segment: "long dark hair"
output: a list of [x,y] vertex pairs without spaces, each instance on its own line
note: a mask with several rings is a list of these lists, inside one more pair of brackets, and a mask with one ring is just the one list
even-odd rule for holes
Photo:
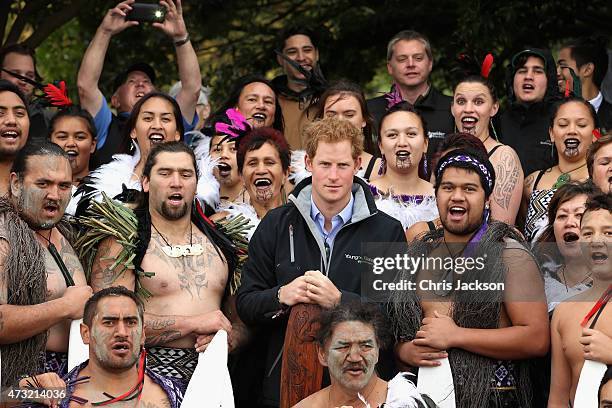
[[[237,249],[229,239],[215,228],[212,223],[204,214],[196,198],[193,203],[191,214],[191,220],[213,245],[220,257],[224,258],[228,266],[228,281],[237,263]],[[134,266],[137,271],[141,270],[141,265],[150,242],[151,236],[151,217],[149,210],[148,193],[144,193],[142,199],[141,205],[134,211],[138,220],[138,229],[137,227],[138,241],[135,251],[136,255],[133,261]],[[143,175],[148,178],[155,163],[159,154],[166,152],[175,153],[187,153],[191,158],[196,175],[198,174],[197,162],[193,150],[187,146],[182,142],[176,141],[158,144],[153,147],[145,163]]]
[[225,113],[228,109],[235,108],[238,104],[240,95],[246,86],[252,83],[262,83],[269,87],[275,94],[275,118],[272,127],[282,132],[284,131],[284,124],[281,105],[280,105],[278,95],[274,89],[271,82],[261,76],[250,75],[239,78],[232,88],[228,97],[214,113],[210,117],[206,122],[207,127],[213,126],[213,130],[215,122],[227,120]]
[[182,116],[180,108],[176,100],[165,93],[154,91],[142,97],[134,106],[131,113],[124,126],[123,131],[123,136],[121,145],[118,151],[129,151],[131,144],[131,132],[136,126],[139,114],[144,103],[153,98],[160,98],[166,100],[172,105],[173,113],[178,131],[180,135],[180,139],[182,142],[184,135],[184,128]]

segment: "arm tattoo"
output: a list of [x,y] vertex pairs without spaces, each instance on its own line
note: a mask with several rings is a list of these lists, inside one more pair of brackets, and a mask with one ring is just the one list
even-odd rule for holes
[[175,328],[176,320],[175,318],[168,316],[157,316],[153,317],[145,317],[145,322],[146,344],[149,346],[155,346],[162,345],[167,343],[184,337],[183,333]]
[[169,342],[182,338],[184,336],[177,330],[167,330],[169,331],[164,331],[156,335],[150,337],[146,337],[146,346],[156,346],[163,345]]
[[506,210],[509,208],[511,199],[513,193],[519,178],[519,170],[516,162],[511,154],[502,154],[495,169],[496,173],[496,182],[494,187],[493,198],[500,207]]
[[147,329],[156,330],[162,330],[172,326],[176,323],[175,319],[171,318],[165,319],[161,318],[163,319],[155,319],[145,320],[145,326]]
[[79,260],[70,244],[66,238],[62,236],[60,240],[60,248],[59,253],[67,268],[70,276],[74,276],[76,271],[82,270],[82,266]]
[[125,273],[125,270],[122,270],[122,265],[117,265],[117,267],[113,269],[111,267],[114,262],[114,258],[111,253],[112,241],[106,240],[100,244],[97,255],[92,267],[91,276],[92,283],[96,282],[95,286],[100,286],[100,288],[104,288],[112,286],[116,279]]

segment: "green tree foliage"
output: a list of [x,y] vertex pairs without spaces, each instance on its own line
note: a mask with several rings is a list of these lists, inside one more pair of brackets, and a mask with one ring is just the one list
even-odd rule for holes
[[[197,50],[205,84],[212,85],[214,101],[224,99],[234,79],[249,73],[258,73],[272,77],[279,73],[274,52],[276,35],[285,25],[300,23],[316,29],[320,36],[320,48],[323,71],[328,78],[347,78],[363,85],[370,94],[387,90],[389,83],[386,73],[386,42],[401,29],[414,29],[429,36],[434,48],[435,65],[433,83],[447,92],[451,92],[454,79],[453,69],[458,53],[465,52],[481,60],[488,51],[495,55],[493,78],[502,91],[505,67],[513,54],[525,45],[553,47],[564,39],[585,35],[612,36],[612,11],[609,0],[594,0],[587,2],[575,0],[517,0],[511,1],[441,0],[437,2],[342,0],[184,0],[184,12],[193,43]],[[48,79],[66,79],[73,87],[81,55],[106,11],[114,5],[114,1],[78,0],[22,0],[0,3],[0,28],[4,29],[4,44],[18,39],[36,47],[42,71]],[[173,45],[163,34],[145,24],[127,30],[113,39],[107,55],[102,81],[103,89],[109,92],[114,74],[134,61],[141,60],[151,63],[159,74],[159,85],[166,90],[177,78]]]

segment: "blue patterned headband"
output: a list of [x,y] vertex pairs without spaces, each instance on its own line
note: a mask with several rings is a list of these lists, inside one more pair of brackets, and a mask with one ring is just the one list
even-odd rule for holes
[[450,164],[455,163],[463,163],[469,165],[469,167],[474,169],[477,172],[483,175],[486,181],[487,185],[485,189],[490,193],[493,189],[493,180],[488,168],[474,157],[469,155],[459,154],[450,157],[443,162],[439,164],[438,169],[436,177],[440,181],[443,170]]

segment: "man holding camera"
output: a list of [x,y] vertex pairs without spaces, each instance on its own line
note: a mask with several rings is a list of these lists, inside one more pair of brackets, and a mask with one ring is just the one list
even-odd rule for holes
[[105,57],[111,38],[127,28],[139,25],[141,21],[153,21],[152,26],[164,32],[174,42],[178,67],[182,88],[175,98],[181,109],[186,130],[191,130],[197,121],[195,109],[201,86],[201,76],[198,61],[183,19],[181,0],[161,0],[159,9],[151,11],[150,16],[134,13],[139,5],[135,4],[135,0],[126,0],[107,12],[86,51],[78,73],[77,83],[82,107],[94,117],[97,131],[98,149],[96,153],[97,165],[110,161],[114,153],[127,153],[131,145],[123,133],[123,126],[135,103],[143,96],[155,90],[154,81],[155,72],[148,64],[142,63],[134,64],[117,76],[110,105],[117,110],[117,116],[112,114],[98,85]]

